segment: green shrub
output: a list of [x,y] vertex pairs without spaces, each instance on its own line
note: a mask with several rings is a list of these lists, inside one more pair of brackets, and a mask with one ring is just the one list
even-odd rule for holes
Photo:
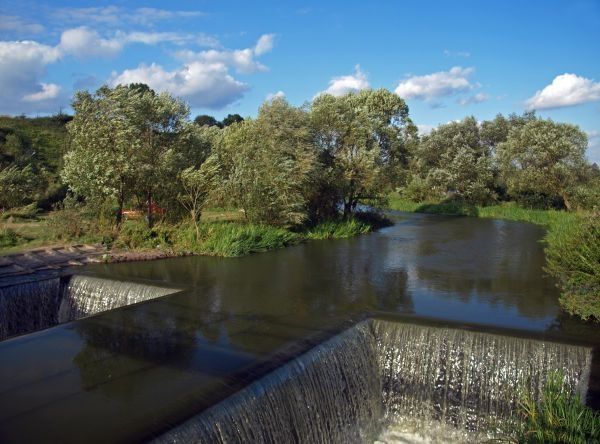
[[579,316],[585,320],[590,319],[600,320],[600,213],[594,212],[589,218],[570,223],[554,224],[546,236],[547,246],[546,251],[547,261],[546,270],[557,279],[561,290],[560,303],[567,312]]
[[118,236],[113,245],[118,248],[141,249],[164,248],[170,248],[173,244],[173,228],[169,226],[161,224],[157,224],[153,228],[149,228],[146,222],[141,220],[137,221],[133,220],[124,222],[121,227]]
[[559,371],[548,375],[540,400],[536,401],[527,390],[522,390],[518,405],[518,412],[521,422],[509,432],[509,441],[521,443],[587,443],[600,442],[600,414],[583,405],[578,396],[572,394],[564,382],[564,377]]
[[435,214],[452,215],[463,216],[467,216],[478,217],[478,209],[476,206],[459,201],[449,201],[435,204],[423,204],[414,211],[418,213]]
[[0,228],[0,248],[3,248],[15,246],[18,242],[18,237],[14,230],[7,228]]

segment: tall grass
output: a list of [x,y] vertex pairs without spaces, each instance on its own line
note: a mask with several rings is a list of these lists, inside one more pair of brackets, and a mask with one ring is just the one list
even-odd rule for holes
[[310,239],[319,240],[328,239],[347,238],[367,233],[373,230],[373,225],[355,218],[344,219],[331,221],[327,221],[320,223],[313,227],[308,229],[304,234],[306,238]]
[[579,444],[600,442],[600,413],[596,412],[582,404],[578,396],[570,392],[564,381],[564,375],[559,372],[550,373],[543,388],[540,400],[536,401],[529,390],[522,389],[518,405],[518,411],[520,423],[510,431],[508,441],[519,443],[556,443]]
[[180,227],[177,240],[174,246],[175,250],[184,250],[199,254],[228,257],[237,257],[284,247],[300,242],[300,236],[285,229],[265,225],[233,223],[229,222],[204,223],[200,227],[200,241],[195,240],[195,231],[185,226]]

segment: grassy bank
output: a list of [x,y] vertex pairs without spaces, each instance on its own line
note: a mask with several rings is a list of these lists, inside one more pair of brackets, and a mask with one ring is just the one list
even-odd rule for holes
[[394,210],[420,213],[454,215],[508,220],[533,223],[544,227],[547,231],[544,239],[547,262],[546,271],[557,280],[561,292],[560,304],[568,313],[578,316],[584,320],[600,321],[600,216],[598,212],[571,212],[522,208],[514,203],[486,206],[477,206],[455,201],[443,202],[425,202],[417,203],[404,200],[394,193],[389,200],[389,208]]
[[175,254],[195,254],[228,257],[235,257],[277,249],[309,240],[348,238],[369,232],[387,223],[381,216],[361,214],[351,218],[327,221],[308,227],[298,227],[291,229],[258,224],[246,223],[241,212],[224,209],[212,209],[204,213],[197,234],[193,225],[186,223],[174,224],[160,221],[151,230],[143,220],[133,220],[125,221],[118,232],[111,229],[100,230],[95,223],[87,223],[78,219],[75,229],[67,212],[54,212],[50,214],[32,214],[22,217],[9,216],[0,221],[0,254],[9,254],[40,247],[80,243],[104,243],[113,251],[144,251],[159,250]]

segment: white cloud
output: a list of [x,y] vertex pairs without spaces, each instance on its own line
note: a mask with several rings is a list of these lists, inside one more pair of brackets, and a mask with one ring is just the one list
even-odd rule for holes
[[189,50],[184,50],[176,52],[176,56],[185,62],[199,62],[207,64],[223,64],[229,67],[235,68],[237,72],[248,74],[259,71],[267,71],[267,67],[255,59],[255,57],[263,54],[272,49],[273,45],[273,34],[266,34],[260,37],[255,47],[235,50],[217,50],[213,49],[198,52]]
[[127,84],[140,82],[148,85],[153,89],[160,92],[166,91],[174,95],[186,99],[192,107],[201,107],[219,109],[232,102],[242,97],[243,93],[248,90],[248,85],[233,78],[228,72],[227,66],[221,63],[204,63],[196,61],[185,65],[173,71],[166,71],[158,64],[146,65],[141,65],[134,69],[126,70],[119,74],[113,72],[109,82],[113,86],[120,84]]
[[37,102],[50,100],[55,99],[59,96],[61,89],[60,85],[54,84],[41,83],[40,85],[42,89],[41,91],[35,93],[31,93],[24,96],[23,99],[26,102]]
[[[32,101],[27,101],[24,97],[33,97],[45,89],[40,80],[45,73],[47,65],[60,59],[62,54],[58,48],[32,41],[20,41],[16,42],[0,41],[0,86],[0,112],[29,112],[32,108]],[[51,101],[46,100],[48,107]]]
[[478,93],[474,95],[466,98],[464,98],[460,99],[456,102],[463,106],[473,104],[481,103],[488,100],[491,97],[487,94],[483,93]]
[[60,50],[68,54],[80,57],[87,57],[100,56],[104,57],[113,56],[119,53],[122,49],[125,43],[122,38],[107,39],[101,38],[97,32],[86,27],[80,27],[67,30],[62,33],[59,46]]
[[19,34],[19,35],[28,34],[36,34],[44,31],[44,28],[41,24],[29,22],[21,18],[16,16],[0,15],[0,31],[7,31]]
[[419,135],[427,135],[436,127],[435,125],[427,124],[417,124]]
[[88,24],[92,23],[101,24],[107,26],[117,26],[125,23],[151,26],[160,21],[189,19],[206,15],[200,11],[185,11],[175,10],[175,11],[144,7],[135,9],[127,9],[112,5],[111,6],[101,7],[65,8],[58,8],[52,14],[55,19],[61,23],[78,24]]
[[464,68],[457,66],[447,71],[442,71],[420,76],[412,76],[400,82],[395,91],[401,97],[407,99],[417,99],[429,101],[438,98],[453,95],[471,90],[480,85],[471,83],[470,78],[475,68]]
[[329,94],[337,97],[342,96],[350,92],[355,93],[361,90],[369,88],[370,86],[366,73],[361,72],[360,65],[356,65],[354,74],[336,77],[332,78],[329,83],[329,87],[324,91],[317,93],[316,97],[321,94]]
[[280,90],[274,93],[268,93],[265,99],[267,101],[271,101],[278,98],[285,98],[286,96],[284,92]]
[[596,82],[592,79],[588,79],[574,74],[567,73],[554,77],[551,84],[546,86],[544,89],[537,91],[535,95],[526,101],[526,109],[530,110],[535,109],[546,109],[570,106],[600,100],[600,82]]
[[258,56],[271,51],[274,45],[274,41],[275,35],[273,34],[265,34],[260,37],[256,44],[254,49],[254,53]]

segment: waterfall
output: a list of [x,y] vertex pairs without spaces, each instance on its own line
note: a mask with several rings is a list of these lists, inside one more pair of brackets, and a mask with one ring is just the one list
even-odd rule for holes
[[592,351],[585,347],[455,329],[376,320],[362,323],[324,342],[205,411],[198,414],[154,441],[160,443],[213,442],[217,443],[270,442],[373,442],[376,438],[389,442],[455,442],[481,442],[490,428],[512,420],[520,386],[524,384],[538,396],[547,375],[554,370],[562,371],[571,390],[585,392]]
[[378,426],[377,422],[382,414],[380,379],[377,369],[373,364],[376,360],[374,338],[367,323],[363,323],[323,343],[253,383],[220,403],[158,438],[154,442],[169,443],[181,443],[196,442],[204,443],[293,442],[335,442],[346,443],[371,441],[377,436]]
[[450,431],[456,440],[480,442],[492,436],[480,436],[510,418],[514,412],[520,389],[525,388],[538,399],[548,374],[554,371],[561,371],[570,390],[585,395],[588,374],[591,363],[591,350],[585,347],[455,329],[374,320],[372,324],[378,350],[378,364],[382,382],[382,402],[384,406],[384,421],[390,429],[416,433],[426,430],[433,431],[428,438],[435,441],[435,434],[447,438]]
[[69,276],[17,284],[0,288],[0,340],[17,335],[31,332],[124,306],[174,293],[179,290],[128,282],[124,282],[79,275]]
[[63,289],[63,295],[58,313],[58,322],[62,323],[121,307],[167,295],[175,292],[178,290],[128,282],[111,280],[79,275],[73,275]]
[[54,278],[45,280],[24,283],[0,288],[0,340],[12,336],[45,328],[55,325],[58,321],[57,307],[60,301],[61,278]]

